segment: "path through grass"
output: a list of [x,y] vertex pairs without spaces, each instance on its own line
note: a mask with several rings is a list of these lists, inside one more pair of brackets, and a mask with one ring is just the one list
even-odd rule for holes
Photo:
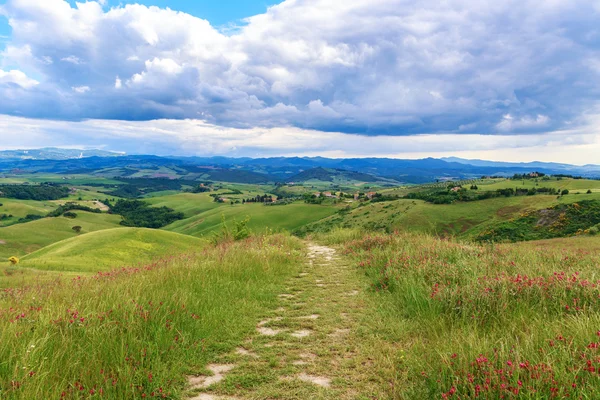
[[[308,259],[301,273],[289,281],[286,289],[279,297],[279,305],[257,323],[256,330],[237,350],[222,357],[217,364],[209,366],[205,376],[193,376],[189,378],[191,400],[261,399],[360,399],[387,398],[385,391],[387,374],[383,372],[394,360],[376,359],[385,345],[378,342],[367,320],[370,314],[368,300],[364,285],[364,279],[330,248],[310,244]],[[374,351],[377,346],[380,351]]]

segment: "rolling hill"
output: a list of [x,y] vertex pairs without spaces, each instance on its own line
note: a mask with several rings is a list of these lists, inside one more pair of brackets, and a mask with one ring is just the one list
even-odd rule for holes
[[166,231],[138,228],[117,228],[103,230],[81,235],[58,242],[32,253],[21,259],[20,266],[42,270],[63,271],[92,272],[111,269],[121,266],[132,266],[150,262],[162,257],[200,250],[206,242],[197,238]]
[[23,224],[19,224],[6,227],[0,229],[0,260],[3,261],[12,256],[20,257],[56,242],[73,237],[78,235],[72,229],[73,226],[82,226],[82,233],[88,233],[94,231],[119,227],[121,217],[117,215],[99,214],[77,211],[77,219],[69,219],[64,217],[46,218]]

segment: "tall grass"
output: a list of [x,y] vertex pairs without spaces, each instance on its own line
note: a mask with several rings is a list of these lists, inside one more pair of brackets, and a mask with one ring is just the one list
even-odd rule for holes
[[21,289],[6,289],[0,293],[0,399],[73,399],[102,397],[107,399],[158,398],[180,398],[185,387],[186,374],[202,372],[205,365],[221,353],[229,350],[253,330],[257,319],[268,308],[274,307],[282,282],[298,269],[301,243],[290,236],[277,235],[268,237],[255,237],[239,242],[209,247],[197,254],[171,257],[139,268],[126,268],[100,273],[93,277],[57,281],[51,285]]
[[392,235],[364,235],[356,240],[345,241],[356,236],[356,232],[335,232],[325,239],[331,243],[343,243],[344,251],[368,277],[379,303],[381,331],[404,352],[404,362],[396,367],[391,388],[393,397],[410,399],[423,398],[480,398],[484,399],[511,398],[545,399],[550,398],[600,399],[600,254],[581,250],[542,250],[520,246],[480,246],[421,235],[398,234]]

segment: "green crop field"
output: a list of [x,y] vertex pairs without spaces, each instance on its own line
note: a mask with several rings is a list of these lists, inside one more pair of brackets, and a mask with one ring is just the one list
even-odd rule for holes
[[20,266],[42,270],[84,272],[95,272],[122,266],[129,266],[145,264],[163,257],[171,256],[191,252],[198,252],[206,245],[205,241],[194,237],[158,230],[131,228],[104,229],[103,230],[81,235],[52,244],[22,258]]
[[5,261],[8,257],[15,256],[20,257],[42,248],[51,244],[77,235],[72,229],[73,226],[82,226],[82,233],[118,227],[121,220],[120,216],[104,214],[99,214],[77,211],[77,219],[69,219],[64,217],[50,218],[46,218],[24,224],[18,224],[0,229],[0,260]]
[[302,203],[295,203],[290,205],[280,206],[267,206],[260,204],[237,204],[233,206],[227,205],[208,211],[187,219],[176,222],[164,228],[171,231],[196,236],[203,236],[220,230],[223,216],[228,223],[232,224],[233,220],[242,221],[247,217],[251,218],[248,225],[254,232],[261,232],[270,229],[274,231],[288,230],[292,231],[304,225],[321,219],[333,214],[338,210],[335,206],[323,205],[310,205]]

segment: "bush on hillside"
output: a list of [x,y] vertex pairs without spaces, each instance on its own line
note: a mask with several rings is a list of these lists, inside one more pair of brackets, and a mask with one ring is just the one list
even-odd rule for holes
[[158,208],[152,207],[146,202],[138,200],[118,200],[110,209],[110,213],[121,215],[123,218],[120,225],[131,227],[140,227],[158,229],[184,218],[184,214],[167,207],[162,207]]
[[20,259],[14,256],[13,256],[8,259],[8,260],[12,265],[16,265],[19,263]]
[[34,200],[38,201],[57,200],[68,196],[70,191],[68,187],[63,187],[53,184],[43,184],[39,185],[0,185],[0,197],[11,198],[21,200]]

